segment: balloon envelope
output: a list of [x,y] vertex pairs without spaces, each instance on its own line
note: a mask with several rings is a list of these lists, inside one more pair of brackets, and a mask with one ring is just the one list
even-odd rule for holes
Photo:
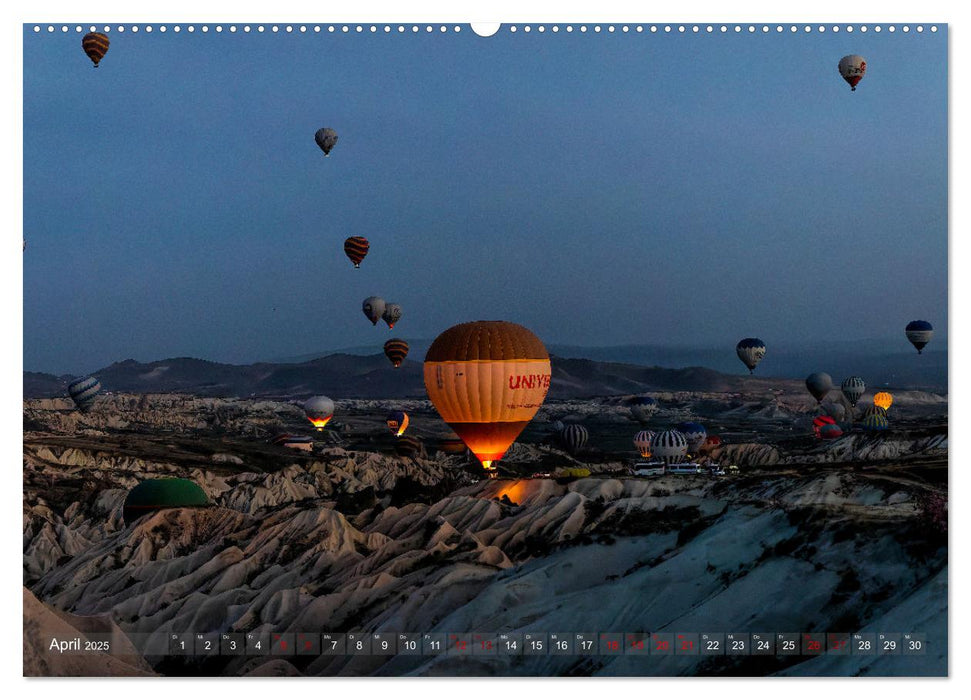
[[681,422],[675,429],[683,435],[687,443],[687,451],[692,454],[697,453],[707,437],[707,430],[700,424],[696,422]]
[[93,63],[94,67],[98,67],[99,63],[104,57],[108,50],[110,42],[106,35],[98,32],[91,32],[82,37],[82,48],[86,54]]
[[932,338],[934,333],[932,325],[929,322],[921,320],[916,320],[910,322],[905,329],[905,335],[918,351],[920,355],[923,349]]
[[884,411],[888,410],[891,406],[893,402],[893,396],[888,392],[880,392],[875,394],[873,400],[874,405],[884,409]]
[[590,435],[584,426],[577,424],[570,425],[566,425],[560,435],[560,438],[563,444],[571,454],[577,454],[584,448]]
[[318,430],[322,430],[332,417],[335,409],[334,402],[329,398],[322,395],[318,395],[307,400],[303,405],[306,417]]
[[818,403],[821,403],[823,399],[833,387],[832,378],[827,373],[819,372],[815,372],[807,377],[805,381],[808,390]]
[[94,406],[97,396],[101,390],[101,386],[99,380],[94,377],[86,377],[81,379],[76,380],[68,385],[68,392],[78,409],[83,413],[87,412]]
[[366,256],[369,250],[369,242],[365,237],[356,236],[347,238],[344,243],[344,250],[346,255],[352,262],[355,268],[359,268],[361,263]]
[[659,433],[654,436],[651,446],[652,456],[664,462],[668,465],[681,462],[687,453],[688,445],[684,435],[676,430],[668,430]]
[[366,317],[375,325],[381,319],[386,307],[385,299],[375,296],[371,296],[362,301],[362,310]]
[[386,303],[385,309],[382,315],[383,320],[387,323],[389,329],[393,329],[394,325],[399,321],[402,315],[402,310],[400,305],[396,303]]
[[850,403],[854,407],[865,392],[866,386],[864,380],[857,376],[851,376],[843,381],[841,387],[842,392]]
[[532,418],[544,401],[550,385],[551,369],[548,353],[539,338],[523,326],[503,321],[476,321],[453,326],[439,335],[429,349],[423,365],[424,381],[429,398],[443,419],[457,433],[486,469],[492,469],[493,462],[500,459]]
[[639,453],[643,458],[647,458],[651,456],[651,442],[654,436],[654,432],[646,430],[642,430],[635,435],[633,442]]
[[393,411],[386,417],[386,422],[389,428],[394,433],[395,437],[399,437],[404,433],[408,426],[409,422],[408,414],[402,411]]
[[630,401],[629,406],[630,413],[635,420],[645,423],[657,412],[659,405],[656,399],[646,396],[636,397]]
[[339,139],[335,130],[331,128],[320,128],[315,134],[315,141],[327,157],[336,144]]
[[755,368],[761,361],[765,355],[766,349],[764,342],[757,338],[745,338],[738,342],[736,348],[736,352],[739,358],[753,374]]
[[846,82],[850,85],[852,90],[855,91],[857,84],[861,81],[865,74],[867,65],[865,60],[862,56],[856,55],[848,55],[841,58],[838,64],[838,69],[840,74]]
[[400,366],[408,354],[409,346],[407,342],[398,338],[394,338],[387,341],[384,345],[384,352],[395,368]]

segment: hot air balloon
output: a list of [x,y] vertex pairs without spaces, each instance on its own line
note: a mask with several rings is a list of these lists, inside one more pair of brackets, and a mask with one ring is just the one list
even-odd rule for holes
[[827,373],[819,372],[815,372],[807,377],[805,381],[807,388],[819,404],[823,399],[833,387],[832,378]]
[[315,140],[317,144],[327,157],[330,152],[338,141],[338,137],[336,131],[331,128],[320,128],[315,134]]
[[569,452],[574,455],[580,452],[585,446],[590,435],[584,426],[577,424],[566,425],[560,435],[560,440]]
[[632,398],[629,403],[629,409],[631,414],[634,419],[642,423],[647,423],[658,409],[659,405],[656,399],[646,396]]
[[76,380],[68,385],[68,392],[78,409],[83,413],[87,413],[94,405],[97,397],[101,390],[101,386],[99,380],[90,376]]
[[400,320],[402,313],[401,306],[396,303],[387,303],[384,311],[382,315],[383,320],[387,323],[389,329],[393,329],[394,325]]
[[96,32],[88,32],[82,39],[82,47],[84,51],[96,68],[107,52],[110,44],[108,37],[104,34]]
[[322,430],[331,419],[335,409],[334,402],[329,398],[320,394],[309,399],[303,405],[306,416],[318,430]]
[[696,422],[683,422],[676,426],[676,430],[683,435],[687,443],[688,453],[696,455],[707,437],[707,430],[700,424]]
[[408,353],[409,347],[407,342],[401,339],[394,338],[387,341],[384,345],[384,352],[395,368],[401,365]]
[[700,449],[701,452],[709,452],[717,447],[721,446],[722,442],[720,436],[716,435],[708,435]]
[[822,415],[814,418],[813,423],[813,429],[815,437],[822,439],[834,439],[842,436],[842,429],[837,425],[836,421],[833,417],[826,415]]
[[405,456],[414,456],[419,455],[422,451],[422,442],[413,436],[403,435],[395,441],[395,451],[398,455]]
[[553,432],[557,434],[561,433],[565,426],[564,422],[561,420],[555,420],[551,425]]
[[365,299],[362,304],[362,310],[366,317],[375,325],[381,319],[386,307],[385,301],[381,298],[376,296],[372,296]]
[[881,431],[889,428],[889,422],[887,416],[883,413],[877,413],[875,412],[865,417],[862,421],[863,428],[867,431]]
[[887,417],[887,413],[886,409],[880,406],[876,405],[872,405],[866,407],[861,417],[861,422],[864,422],[867,418],[871,416],[876,415]]
[[127,526],[145,514],[169,508],[201,507],[209,505],[208,498],[200,486],[191,480],[179,478],[160,478],[141,481],[127,494],[123,508],[123,518]]
[[850,403],[854,407],[865,392],[866,387],[864,380],[857,376],[851,376],[843,381],[841,387],[842,392]]
[[655,434],[651,431],[646,430],[642,430],[635,435],[633,442],[638,451],[643,458],[649,458],[651,455],[651,442]]
[[874,405],[884,409],[884,411],[888,410],[891,406],[893,402],[893,396],[888,392],[880,392],[875,394],[873,400]]
[[361,263],[366,256],[369,250],[369,242],[366,238],[358,236],[354,236],[346,239],[344,243],[344,251],[346,255],[352,262],[355,268],[359,268]]
[[389,428],[394,434],[396,437],[400,437],[405,431],[409,424],[409,418],[407,413],[397,410],[389,413],[386,419],[386,422]]
[[664,462],[668,465],[676,464],[682,461],[687,453],[688,447],[686,437],[676,430],[666,430],[655,435],[652,440],[651,447],[652,456]]
[[765,355],[766,349],[764,342],[757,338],[744,338],[736,345],[736,352],[740,360],[747,366],[751,373],[754,373],[754,369],[761,361]]
[[453,326],[438,336],[429,348],[423,367],[425,386],[430,399],[443,419],[458,434],[487,470],[492,470],[494,461],[501,459],[509,447],[533,417],[544,401],[550,385],[551,369],[548,353],[539,338],[523,326],[503,321],[476,321]]
[[929,322],[921,320],[910,321],[905,330],[907,338],[914,346],[920,355],[928,342],[932,339],[934,331],[932,326]]
[[864,58],[858,55],[847,55],[840,59],[838,66],[839,73],[843,78],[851,87],[852,91],[856,91],[856,85],[861,81],[865,74],[866,68],[866,62]]

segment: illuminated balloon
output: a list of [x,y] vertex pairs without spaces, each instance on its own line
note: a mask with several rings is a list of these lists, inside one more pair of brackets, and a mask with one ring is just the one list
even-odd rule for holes
[[438,336],[429,349],[424,362],[424,380],[428,396],[445,422],[458,434],[487,470],[493,470],[493,463],[501,458],[542,405],[550,386],[551,368],[548,354],[541,340],[524,327],[506,321],[476,321],[453,326]]
[[303,404],[306,417],[315,426],[317,430],[322,430],[331,419],[333,415],[335,408],[334,402],[329,398],[320,394],[309,399]]
[[408,353],[409,347],[407,342],[398,338],[394,338],[387,341],[384,345],[384,353],[396,368],[401,365]]
[[81,379],[76,380],[68,385],[68,392],[78,409],[83,413],[87,413],[94,405],[97,397],[101,390],[101,386],[99,380],[94,377],[86,377]]
[[590,435],[584,426],[577,424],[570,425],[566,425],[560,434],[560,438],[563,444],[571,454],[577,454],[584,448]]
[[359,268],[361,263],[366,256],[369,250],[369,242],[366,238],[358,236],[346,238],[344,245],[344,250],[346,255],[352,262],[355,268]]
[[754,373],[754,369],[761,361],[765,355],[766,349],[764,342],[757,338],[745,338],[738,342],[736,348],[736,352],[739,358],[746,366],[750,370],[750,374]]
[[681,422],[675,429],[683,435],[687,443],[688,452],[692,454],[697,453],[707,437],[707,430],[700,424],[696,422]]
[[658,409],[659,405],[656,399],[646,396],[632,398],[630,402],[629,409],[632,417],[642,423],[647,423]]
[[813,397],[820,403],[833,387],[832,378],[827,373],[817,372],[808,376],[805,381],[807,388]]
[[396,303],[387,303],[384,311],[382,315],[383,320],[387,323],[389,329],[393,329],[394,325],[399,321],[402,315],[402,310],[400,305]]
[[409,419],[408,414],[402,411],[393,411],[386,417],[386,422],[390,430],[393,432],[396,437],[400,437],[405,431],[409,424]]
[[327,157],[337,142],[338,138],[336,131],[331,128],[320,128],[315,134],[315,141]]
[[888,410],[891,406],[893,402],[893,398],[891,394],[887,392],[880,392],[875,394],[873,400],[874,405],[884,409],[884,411]]
[[96,69],[108,50],[110,42],[106,35],[98,32],[89,32],[82,39],[82,48],[86,54],[93,63]]
[[920,355],[923,349],[932,338],[934,333],[932,325],[929,322],[921,320],[916,320],[909,323],[906,327],[905,331],[907,338],[914,346],[917,350]]
[[866,387],[864,380],[857,376],[851,376],[843,381],[841,387],[842,392],[850,403],[854,407],[865,392]]
[[686,437],[677,430],[668,430],[656,434],[652,440],[651,446],[652,456],[668,465],[675,464],[681,462],[687,454],[688,447]]
[[653,431],[642,430],[635,435],[634,440],[634,444],[640,454],[643,458],[647,458],[651,456],[651,442],[655,434]]
[[862,56],[856,55],[847,55],[840,59],[838,66],[839,73],[843,78],[851,87],[852,91],[855,91],[857,84],[861,81],[865,74],[867,65],[865,60]]
[[365,299],[362,304],[362,310],[366,317],[375,325],[381,319],[386,307],[385,301],[381,297],[372,296]]

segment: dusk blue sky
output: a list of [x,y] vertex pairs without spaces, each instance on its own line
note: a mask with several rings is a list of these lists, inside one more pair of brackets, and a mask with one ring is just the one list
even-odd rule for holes
[[[100,68],[93,69],[75,33],[24,33],[24,369],[81,374],[129,357],[145,361],[179,356],[243,363],[373,343],[377,353],[388,336],[430,338],[457,322],[499,318],[524,324],[548,343],[595,346],[638,343],[733,347],[745,335],[779,343],[884,338],[896,349],[909,350],[902,327],[916,317],[930,320],[944,342],[947,319],[947,106],[946,27],[935,33],[692,34],[507,32],[485,39],[471,33],[364,34],[116,33]],[[360,302],[372,293],[402,304],[405,316],[392,333],[365,320]],[[869,68],[856,93],[837,75],[837,61],[848,52],[864,55]],[[344,238],[366,235],[372,251],[357,271],[342,253]],[[328,159],[313,142],[315,130],[334,127],[341,139]]]

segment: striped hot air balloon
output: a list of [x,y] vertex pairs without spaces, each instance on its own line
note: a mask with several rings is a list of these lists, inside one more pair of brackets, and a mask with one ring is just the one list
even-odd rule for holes
[[108,37],[104,34],[96,32],[88,32],[82,39],[82,47],[84,51],[96,68],[107,52],[110,44]]
[[361,263],[366,256],[369,250],[369,242],[366,238],[358,236],[353,236],[346,239],[344,243],[344,252],[354,265],[355,268],[359,268]]
[[409,424],[409,418],[407,413],[398,410],[390,412],[385,420],[389,428],[396,437],[400,437],[405,431]]
[[335,130],[331,128],[320,128],[315,134],[315,141],[320,148],[324,153],[327,158],[330,152],[336,144],[338,140],[338,136]]
[[387,341],[384,345],[384,353],[396,368],[400,366],[408,354],[409,346],[407,342],[401,339],[394,338]]
[[589,432],[584,426],[577,424],[571,424],[565,426],[560,435],[560,439],[565,448],[572,454],[576,455],[583,449],[588,441],[589,436]]
[[322,430],[332,418],[335,408],[334,402],[328,396],[319,395],[308,399],[303,405],[306,417],[318,430]]
[[751,375],[754,371],[755,367],[761,362],[766,352],[766,348],[764,342],[757,338],[744,338],[737,343],[736,352],[739,358],[746,366],[749,370]]
[[933,327],[929,322],[921,320],[911,321],[906,327],[905,332],[907,338],[914,346],[917,350],[920,355],[923,349],[932,338],[934,333]]
[[653,431],[641,430],[635,436],[633,442],[639,453],[643,458],[647,458],[651,456],[651,442],[655,434]]
[[893,402],[893,396],[888,392],[879,392],[873,396],[873,404],[887,411],[891,406]]
[[382,317],[390,329],[393,329],[395,324],[399,321],[402,315],[402,310],[400,305],[396,303],[387,303],[384,311]]
[[851,376],[843,381],[841,387],[842,392],[850,403],[854,407],[865,392],[866,387],[864,380],[857,376]]
[[675,429],[684,436],[687,443],[688,453],[693,454],[697,454],[707,438],[707,430],[700,424],[696,422],[681,422]]
[[871,416],[875,415],[880,416],[887,417],[887,411],[883,407],[874,404],[866,407],[860,419],[861,423]]
[[550,386],[551,368],[548,353],[539,338],[522,326],[504,321],[476,321],[453,326],[438,336],[429,348],[423,367],[425,385],[429,397],[441,416],[473,452],[486,470],[493,470],[493,463],[501,458],[542,405]]
[[881,431],[889,428],[889,421],[885,413],[874,412],[868,415],[863,419],[862,424],[865,431]]
[[97,396],[101,390],[101,386],[99,380],[93,376],[89,376],[74,381],[68,385],[68,392],[77,407],[82,413],[86,413],[94,406]]
[[676,430],[666,430],[655,435],[652,440],[651,447],[652,456],[664,462],[668,465],[676,464],[682,461],[687,454],[688,446],[685,436]]

